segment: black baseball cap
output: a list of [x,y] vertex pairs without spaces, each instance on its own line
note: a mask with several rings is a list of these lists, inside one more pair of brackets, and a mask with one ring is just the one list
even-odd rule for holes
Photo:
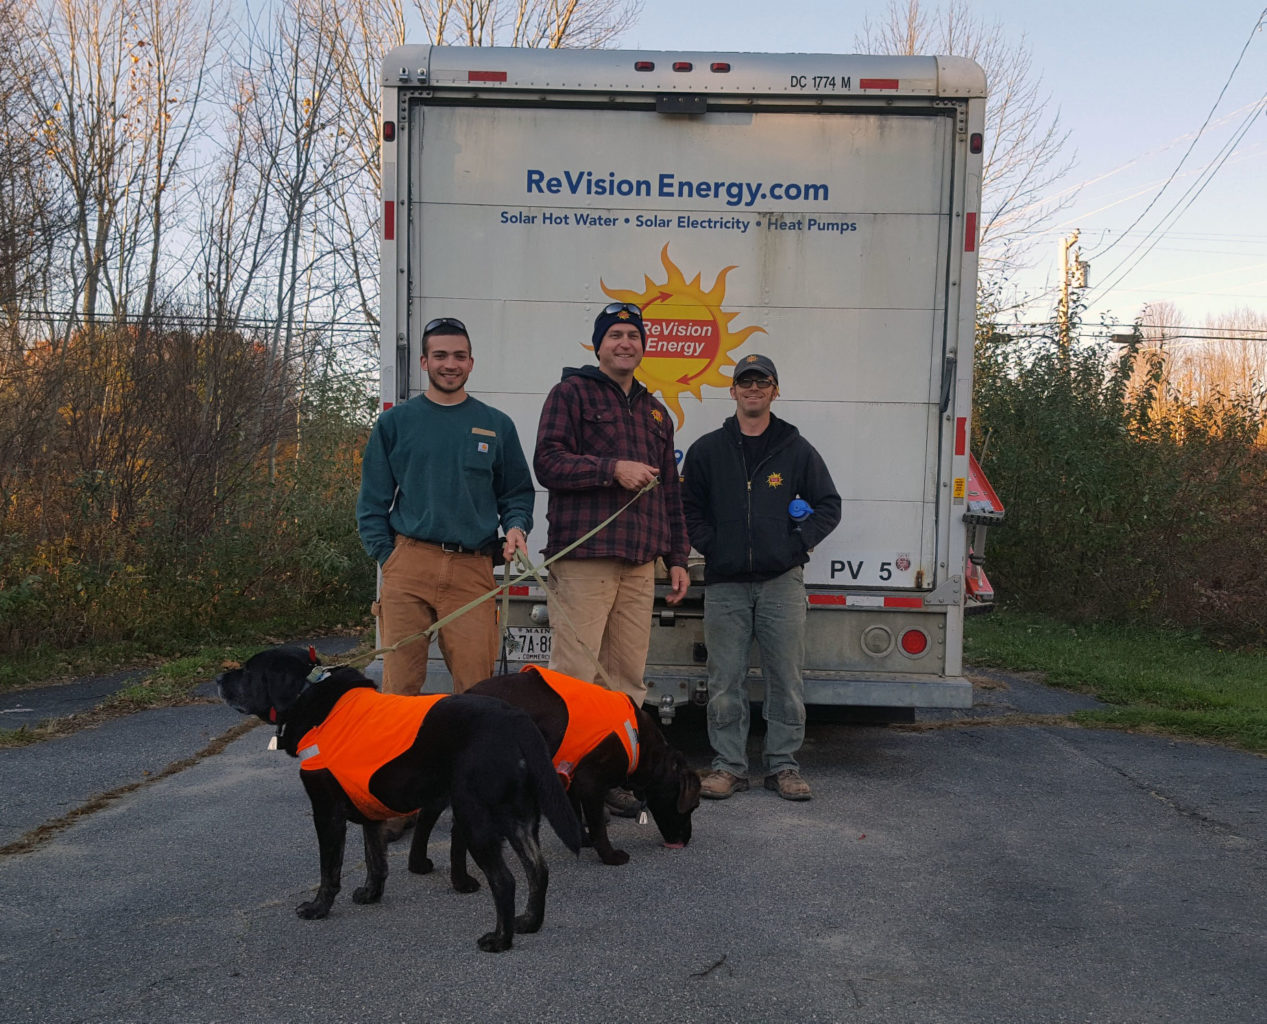
[[741,358],[733,371],[732,379],[737,382],[741,377],[756,374],[772,378],[777,386],[778,376],[774,363],[769,357],[758,354],[751,354]]

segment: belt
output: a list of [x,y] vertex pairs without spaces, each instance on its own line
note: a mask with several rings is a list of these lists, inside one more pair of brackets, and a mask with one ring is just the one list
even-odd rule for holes
[[455,543],[428,541],[421,542],[439,548],[446,553],[453,553],[485,556],[490,558],[493,553],[493,547],[488,547],[481,549],[474,549]]

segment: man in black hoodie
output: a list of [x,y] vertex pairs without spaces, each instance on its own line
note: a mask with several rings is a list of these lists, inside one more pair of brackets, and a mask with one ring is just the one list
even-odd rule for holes
[[721,800],[749,788],[746,748],[749,728],[749,705],[746,683],[751,645],[754,636],[760,649],[767,728],[763,751],[765,787],[790,800],[809,800],[812,794],[795,758],[804,738],[805,713],[802,675],[806,602],[802,569],[811,551],[841,520],[841,501],[823,459],[795,427],[773,415],[770,407],[779,393],[777,369],[768,357],[754,354],[744,357],[736,368],[730,393],[736,402],[736,414],[691,445],[684,462],[683,505],[691,544],[705,556],[705,640],[708,653],[708,731],[715,754],[712,769],[702,780],[701,796]]

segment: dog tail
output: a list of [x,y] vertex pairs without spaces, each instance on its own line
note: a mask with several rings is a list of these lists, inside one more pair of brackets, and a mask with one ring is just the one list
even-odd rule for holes
[[517,724],[519,745],[535,790],[539,807],[557,835],[572,852],[579,856],[583,837],[580,823],[553,764],[541,732],[527,715],[523,714]]

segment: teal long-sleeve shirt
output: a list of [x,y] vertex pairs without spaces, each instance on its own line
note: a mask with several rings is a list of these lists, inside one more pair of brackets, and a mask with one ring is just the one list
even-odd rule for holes
[[365,451],[357,510],[358,534],[367,553],[382,565],[391,553],[397,533],[430,542],[457,544],[479,550],[496,542],[499,525],[504,531],[518,526],[526,534],[531,530],[535,488],[513,422],[503,413],[470,396],[456,406],[440,405],[421,395],[383,412],[374,426]]

